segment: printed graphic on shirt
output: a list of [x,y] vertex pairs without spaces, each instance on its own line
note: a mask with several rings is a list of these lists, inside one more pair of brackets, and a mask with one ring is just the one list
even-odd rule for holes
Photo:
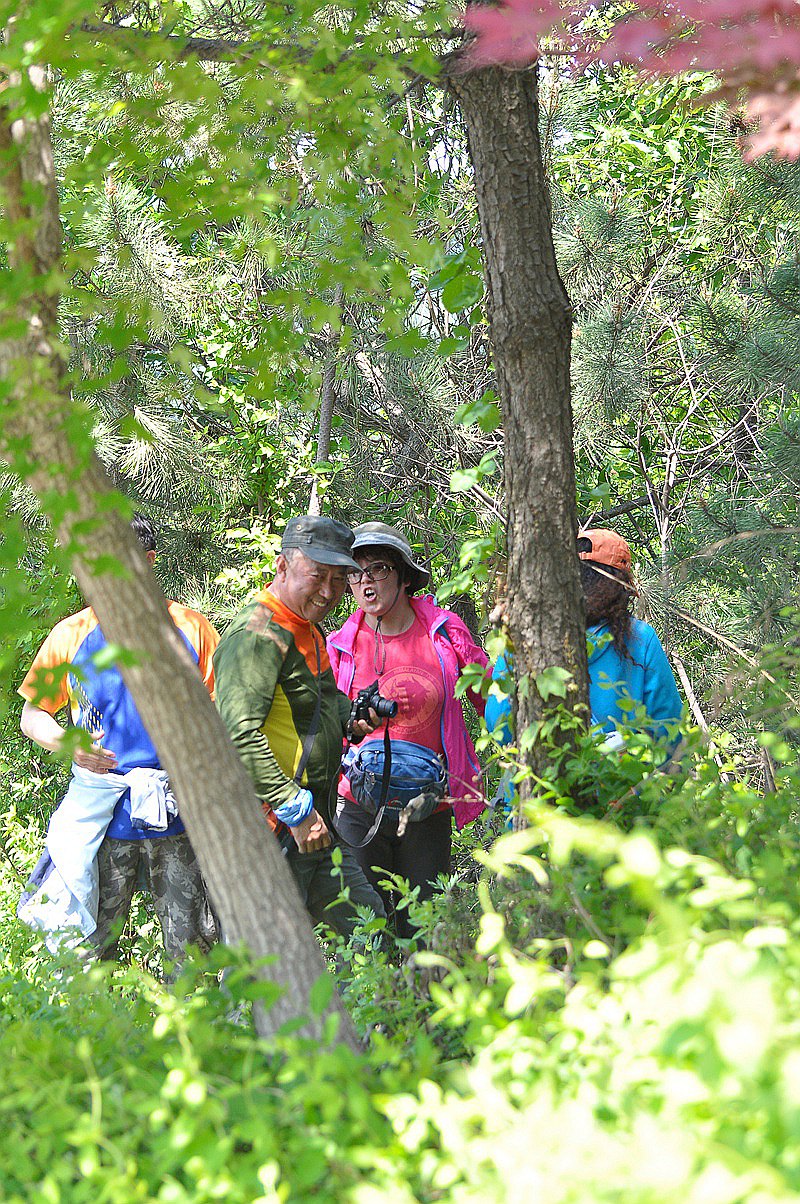
[[[433,643],[419,621],[415,621],[407,632],[383,638],[382,644],[377,641],[375,632],[364,625],[358,633],[355,644],[355,671],[350,693],[351,699],[377,679],[382,696],[398,702],[398,715],[390,721],[389,730],[392,738],[413,741],[439,753],[443,751],[441,729],[442,712],[445,698],[442,668]],[[385,725],[383,724],[367,739],[383,739]]]
[[391,734],[396,738],[424,744],[432,734],[440,744],[439,727],[444,695],[441,670],[433,671],[424,665],[408,665],[388,670],[380,680],[381,694],[398,702],[398,715],[391,721]]

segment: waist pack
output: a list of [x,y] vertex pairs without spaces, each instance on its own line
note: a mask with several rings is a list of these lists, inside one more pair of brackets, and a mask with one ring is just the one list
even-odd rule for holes
[[442,758],[428,748],[409,741],[397,740],[369,741],[364,745],[349,750],[343,763],[343,770],[348,779],[355,801],[370,814],[396,814],[400,820],[404,814],[403,831],[407,822],[418,822],[430,816],[438,807],[446,792],[447,777]]

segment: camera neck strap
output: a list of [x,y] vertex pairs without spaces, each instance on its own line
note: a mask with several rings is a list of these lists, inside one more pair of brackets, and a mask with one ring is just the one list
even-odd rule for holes
[[307,733],[304,739],[301,755],[294,778],[295,784],[302,786],[302,780],[320,725],[322,694],[321,678],[322,674],[321,657],[317,634],[312,625],[311,631],[316,654],[317,669],[316,673],[317,693],[315,707]]
[[383,739],[384,747],[384,763],[381,787],[381,793],[379,798],[378,813],[378,824],[385,808],[388,796],[390,784],[392,763],[392,752],[391,741],[389,733],[389,720],[387,717]]

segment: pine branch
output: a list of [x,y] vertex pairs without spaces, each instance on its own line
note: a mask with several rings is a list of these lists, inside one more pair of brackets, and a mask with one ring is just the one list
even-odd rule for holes
[[[87,20],[74,28],[72,33],[87,34],[101,41],[114,43],[136,55],[147,45],[162,47],[169,51],[169,60],[178,62],[193,58],[200,62],[217,63],[243,63],[260,59],[265,55],[277,53],[296,62],[308,62],[316,52],[316,47],[304,48],[289,42],[248,41],[239,39],[176,35],[163,29],[147,30],[105,21],[93,22]],[[449,41],[458,36],[458,31],[450,29],[412,35],[415,41]],[[353,55],[361,47],[357,45],[320,69],[323,73],[330,74]],[[412,67],[401,68],[411,78],[412,86],[424,81],[425,77]],[[370,70],[379,64],[377,59],[360,64],[364,70]],[[400,60],[405,52],[399,52],[390,56],[395,61]]]
[[140,52],[143,46],[154,45],[169,49],[171,61],[183,61],[192,57],[202,62],[245,62],[269,52],[280,52],[301,59],[310,57],[311,51],[303,52],[287,43],[249,42],[245,40],[191,36],[184,37],[160,30],[147,30],[105,21],[93,22],[86,20],[71,32],[88,34],[102,41],[114,43],[134,53]]
[[768,681],[797,709],[798,701],[779,684],[775,677],[760,665],[755,658],[750,655],[736,643],[704,623],[695,618],[680,608],[674,605],[670,608],[679,618],[690,626],[702,632],[724,647],[735,653],[757,673]]

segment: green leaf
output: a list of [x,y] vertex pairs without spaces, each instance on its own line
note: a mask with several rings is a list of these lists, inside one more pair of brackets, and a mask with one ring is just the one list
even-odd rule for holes
[[537,689],[542,698],[546,703],[551,697],[566,698],[567,692],[567,684],[573,676],[569,671],[557,666],[553,666],[546,669],[536,676],[535,681]]
[[496,452],[490,451],[485,454],[477,466],[469,468],[455,470],[451,475],[450,489],[454,493],[465,492],[479,481],[494,474],[497,470]]
[[92,656],[92,663],[99,672],[116,666],[131,667],[141,663],[141,655],[136,651],[117,644],[110,643],[105,645]]
[[450,483],[450,489],[452,493],[462,493],[466,492],[481,479],[481,472],[479,466],[467,469],[457,469],[451,474]]
[[309,1006],[313,1015],[321,1015],[330,1005],[334,989],[334,979],[332,975],[326,972],[319,976],[313,985],[309,993]]
[[464,426],[478,425],[484,433],[491,433],[499,427],[502,419],[496,395],[493,390],[486,390],[481,397],[463,404],[456,409],[454,416],[454,422]]
[[590,959],[603,959],[610,956],[611,951],[606,943],[597,939],[592,939],[584,946],[583,955]]
[[465,273],[450,280],[443,288],[441,296],[444,307],[450,314],[455,314],[476,304],[483,297],[483,280],[480,276]]

